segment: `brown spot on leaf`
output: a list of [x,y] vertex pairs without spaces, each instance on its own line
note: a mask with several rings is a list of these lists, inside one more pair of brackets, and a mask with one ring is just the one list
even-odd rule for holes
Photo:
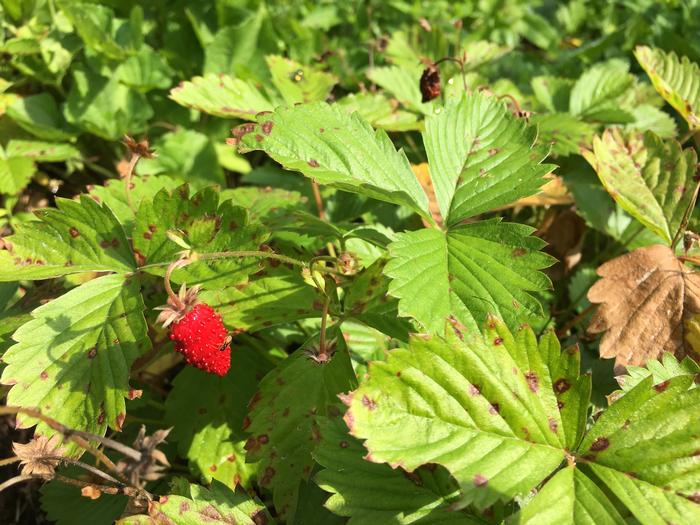
[[319,165],[318,161],[312,158],[308,161],[308,165],[311,167],[318,167]]
[[524,256],[527,252],[526,248],[520,247],[516,247],[511,252],[513,257],[520,257]]
[[569,382],[564,378],[559,378],[554,382],[553,387],[554,390],[559,396],[569,390],[571,386]]
[[480,387],[476,385],[472,384],[469,387],[469,394],[473,396],[476,396],[480,394]]
[[275,469],[269,466],[267,467],[266,467],[262,477],[260,479],[260,484],[263,486],[267,486],[271,484],[272,479],[276,473]]
[[550,416],[549,418],[548,416],[548,422],[550,430],[554,433],[556,433],[558,428],[558,424],[556,420],[554,418]]
[[91,347],[93,348],[90,348],[87,354],[88,359],[92,359],[96,356],[97,352],[97,348],[95,347]]
[[492,403],[489,408],[489,413],[493,415],[495,415],[499,413],[500,411],[500,407],[499,403]]
[[602,451],[608,448],[609,446],[609,441],[607,438],[603,437],[598,437],[592,444],[589,450],[597,452]]
[[494,345],[498,346],[502,344],[503,343],[503,339],[500,337],[496,337],[493,342]]
[[375,409],[377,405],[375,401],[371,399],[366,395],[364,395],[362,399],[362,404],[370,411]]
[[343,449],[348,448],[349,445],[347,441],[343,440],[339,443],[341,449],[342,447]]
[[190,507],[189,503],[185,501],[184,501],[180,503],[179,508],[179,513],[182,514],[189,511]]
[[489,156],[493,156],[497,154],[499,150],[497,149],[499,148],[492,148],[488,150],[488,152]]
[[269,442],[269,438],[268,435],[264,434],[263,434],[258,437],[258,442],[262,444],[266,444]]
[[218,468],[216,465],[212,464],[209,468],[209,469],[211,472],[215,472],[219,469]]
[[254,512],[251,516],[252,521],[256,525],[268,525],[268,518],[266,513],[264,509],[259,509]]
[[274,125],[274,121],[266,121],[262,123],[261,128],[262,132],[266,135],[269,135]]
[[125,413],[121,413],[119,414],[118,414],[115,420],[115,423],[114,428],[119,431],[121,431],[123,423],[125,419],[126,415]]
[[48,373],[46,371],[42,371],[40,374],[40,378],[41,380],[45,380],[48,379]]
[[143,238],[147,240],[151,240],[153,235],[152,232],[148,231],[147,231],[143,233]]
[[525,375],[526,380],[529,388],[532,392],[537,393],[539,389],[539,379],[537,375],[532,371],[528,371]]
[[653,386],[654,390],[655,390],[660,393],[666,390],[670,384],[670,380],[666,380]]
[[71,227],[69,230],[69,233],[72,238],[77,238],[80,234],[80,233],[75,227]]

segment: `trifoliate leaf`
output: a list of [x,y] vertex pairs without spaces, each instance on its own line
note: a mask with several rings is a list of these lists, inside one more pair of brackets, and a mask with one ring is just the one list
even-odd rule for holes
[[339,413],[339,402],[336,396],[355,387],[355,377],[347,351],[343,349],[336,351],[331,360],[324,364],[315,363],[306,353],[303,347],[279,365],[262,380],[259,390],[249,404],[249,431],[252,435],[246,444],[247,461],[260,461],[258,481],[261,486],[272,490],[275,507],[280,515],[294,516],[300,480],[309,480],[314,463],[311,454],[322,438],[316,417]]
[[515,117],[495,98],[479,93],[470,95],[464,95],[458,100],[450,100],[440,114],[426,119],[426,129],[423,136],[430,167],[430,172],[441,214],[448,225],[453,225],[464,219],[509,203],[523,197],[536,193],[544,182],[543,176],[554,169],[553,165],[540,164],[546,155],[533,149],[537,130],[528,127],[525,121]]
[[692,199],[695,182],[697,155],[692,147],[684,150],[676,140],[663,141],[651,132],[640,135],[631,135],[626,139],[616,130],[608,130],[601,136],[593,139],[593,150],[584,152],[584,156],[595,170],[607,190],[620,206],[670,245],[680,226],[684,214]]
[[0,280],[7,281],[26,279],[43,279],[80,272],[97,271],[129,272],[135,268],[134,257],[123,229],[109,208],[98,204],[88,196],[82,195],[79,201],[56,198],[57,208],[44,208],[35,212],[40,220],[16,224],[16,234],[6,239],[5,250],[0,251],[0,259],[3,263],[0,272]]
[[173,494],[161,497],[149,505],[150,515],[136,515],[118,520],[117,525],[152,525],[158,523],[172,523],[176,525],[199,525],[203,523],[227,525],[256,525],[263,524],[274,525],[274,521],[265,508],[260,502],[250,496],[242,489],[232,491],[222,483],[214,481],[211,487],[207,488],[193,484],[189,486],[189,494],[185,496]]
[[314,459],[325,468],[313,478],[321,488],[333,494],[324,505],[338,515],[349,517],[348,525],[372,525],[382,523],[427,525],[434,524],[475,525],[481,521],[471,520],[467,514],[449,508],[450,503],[456,499],[458,488],[442,468],[421,468],[410,474],[400,469],[393,469],[387,465],[369,462],[363,458],[366,451],[358,440],[348,435],[341,420],[327,418],[319,418],[321,442],[314,453]]
[[[249,223],[245,209],[233,205],[229,200],[219,204],[218,191],[210,186],[190,197],[188,187],[184,185],[170,192],[162,189],[151,202],[143,201],[137,217],[133,235],[135,253],[141,265],[167,263],[176,260],[183,248],[168,236],[168,230],[178,231],[185,241],[196,253],[201,255],[232,250],[257,250],[268,235],[260,225]],[[179,283],[200,284],[206,288],[216,288],[237,283],[258,270],[258,259],[251,257],[230,257],[208,260],[200,260],[173,272],[172,280]],[[156,274],[163,274],[165,265],[148,269]]]
[[663,352],[670,352],[681,358],[694,352],[685,337],[688,323],[695,315],[700,314],[700,275],[682,263],[666,245],[652,245],[626,254],[606,262],[598,268],[597,272],[602,278],[587,292],[590,303],[600,304],[588,328],[589,332],[595,333],[606,332],[600,344],[600,356],[606,358],[615,358],[617,367],[632,365],[644,365],[647,360],[659,358]]
[[137,54],[133,55],[119,65],[114,73],[120,82],[141,92],[147,92],[154,89],[168,89],[172,84],[171,77],[175,74],[163,57],[156,51],[149,46],[143,45]]
[[577,467],[569,466],[560,471],[544,485],[535,498],[519,513],[507,520],[508,525],[623,525],[627,523],[622,517],[614,505],[600,487]]
[[541,239],[529,236],[534,230],[526,225],[502,222],[496,219],[460,226],[446,233],[435,229],[426,229],[399,234],[396,241],[389,246],[390,260],[384,272],[393,279],[388,292],[399,299],[399,315],[414,317],[430,333],[444,333],[447,318],[453,318],[471,330],[478,330],[490,314],[503,317],[508,324],[514,326],[543,314],[541,305],[529,292],[547,290],[551,285],[548,279],[540,270],[552,264],[554,259],[538,250],[545,244]]
[[[125,397],[129,396],[129,369],[134,360],[151,346],[143,313],[145,308],[140,293],[140,284],[134,276],[126,279],[120,275],[107,275],[87,282],[31,312],[34,319],[18,329],[12,336],[17,343],[4,354],[3,360],[7,365],[1,378],[2,384],[13,385],[7,399],[9,405],[36,407],[68,427],[102,435],[108,427],[120,430],[125,417]],[[35,424],[36,420],[20,416],[17,423],[20,428]],[[49,435],[55,432],[40,422],[36,433]]]
[[[525,326],[514,337],[501,322],[491,318],[485,334],[469,333],[457,325],[448,340],[413,338],[409,349],[394,349],[387,361],[373,363],[367,380],[346,399],[349,409],[345,417],[353,436],[364,439],[369,461],[382,462],[411,471],[428,462],[445,466],[459,483],[462,493],[461,503],[483,509],[498,501],[526,494],[559,466],[565,456],[566,432],[548,367],[542,356],[552,350],[539,347],[533,331]],[[548,339],[542,344],[549,346],[552,342]]]
[[177,442],[180,455],[187,458],[193,470],[207,482],[216,479],[234,489],[237,483],[249,488],[251,475],[256,471],[255,465],[246,464],[243,446],[246,436],[242,429],[248,402],[258,387],[258,378],[269,371],[270,365],[255,352],[245,347],[233,346],[231,357],[231,370],[224,378],[205,373],[193,367],[185,367],[173,381],[173,388],[166,401],[166,422],[174,427],[168,439]]
[[664,99],[680,113],[687,122],[690,129],[695,130],[700,129],[700,67],[685,56],[680,58],[673,52],[667,53],[662,50],[645,46],[637,46],[634,52],[635,56],[650,78],[654,86]]
[[239,146],[240,151],[263,150],[287,169],[299,171],[322,184],[327,184],[340,189],[407,206],[422,216],[429,218],[427,198],[411,170],[409,163],[403,151],[397,151],[384,130],[375,131],[357,114],[349,115],[342,109],[323,103],[315,103],[287,108],[279,108],[273,113],[258,116],[258,125],[245,128]]
[[277,324],[291,322],[300,319],[321,317],[323,302],[316,290],[304,281],[298,269],[291,270],[281,267],[273,270],[265,269],[264,274],[252,277],[249,281],[223,288],[204,291],[200,297],[218,311],[226,325],[236,329],[254,331]]
[[270,70],[270,74],[274,85],[280,93],[286,104],[291,106],[295,104],[322,101],[326,99],[337,80],[332,74],[326,73],[309,66],[305,66],[295,61],[276,55],[266,56],[266,61]]
[[597,64],[583,74],[576,82],[571,91],[570,106],[570,111],[573,115],[589,120],[608,122],[628,122],[633,120],[630,114],[620,108],[614,101],[632,87],[634,77],[628,73],[629,66],[622,60],[614,59],[607,62]]
[[272,111],[274,107],[272,102],[252,82],[234,78],[222,73],[217,75],[211,74],[201,77],[195,77],[190,81],[183,82],[170,91],[170,97],[179,104],[216,116],[226,118],[241,118],[247,120],[254,120],[256,114],[262,111]]

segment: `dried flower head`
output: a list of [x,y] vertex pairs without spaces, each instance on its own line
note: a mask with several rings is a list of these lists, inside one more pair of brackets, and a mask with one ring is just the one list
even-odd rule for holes
[[27,444],[13,443],[13,450],[16,456],[20,458],[22,469],[21,473],[24,475],[35,475],[45,477],[53,477],[55,469],[61,462],[60,457],[64,455],[64,450],[61,444],[61,437],[57,434],[48,438],[42,435],[36,436]]
[[149,141],[146,139],[142,139],[141,141],[137,141],[133,138],[127,135],[125,135],[122,142],[133,155],[137,155],[140,157],[150,159],[156,156],[154,151],[150,147]]
[[167,327],[171,324],[176,322],[183,318],[198,302],[197,296],[200,290],[200,286],[195,286],[189,289],[184,283],[178,292],[177,301],[174,297],[169,297],[166,305],[155,308],[161,311],[157,319],[158,322],[162,323],[163,327]]

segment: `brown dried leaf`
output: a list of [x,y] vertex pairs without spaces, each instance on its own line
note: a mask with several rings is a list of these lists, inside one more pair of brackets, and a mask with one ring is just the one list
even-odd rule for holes
[[13,443],[13,450],[16,456],[20,458],[20,462],[23,467],[21,473],[24,475],[35,475],[48,477],[52,477],[56,467],[60,464],[60,459],[55,459],[56,457],[63,456],[65,450],[61,446],[61,436],[56,434],[48,438],[42,435],[37,436],[27,444]]
[[429,203],[429,210],[433,218],[438,225],[442,225],[442,218],[440,214],[439,207],[434,190],[433,184],[430,175],[428,163],[424,162],[419,164],[412,164],[411,168],[421,186],[428,197]]
[[675,354],[679,359],[694,353],[686,337],[687,325],[696,314],[700,313],[700,275],[679,261],[670,248],[663,245],[654,245],[638,249],[610,261],[597,268],[597,273],[602,277],[588,292],[589,302],[600,304],[587,330],[592,333],[606,332],[600,344],[600,357],[616,359],[616,368],[632,365],[644,365],[649,359],[657,359],[666,351]]

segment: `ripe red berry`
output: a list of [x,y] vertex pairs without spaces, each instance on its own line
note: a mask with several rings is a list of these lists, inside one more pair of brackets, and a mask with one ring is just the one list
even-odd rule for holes
[[175,350],[184,355],[186,363],[208,372],[222,376],[226,374],[230,367],[230,338],[220,316],[209,306],[203,303],[197,303],[178,321],[172,324],[170,337],[175,343]]

